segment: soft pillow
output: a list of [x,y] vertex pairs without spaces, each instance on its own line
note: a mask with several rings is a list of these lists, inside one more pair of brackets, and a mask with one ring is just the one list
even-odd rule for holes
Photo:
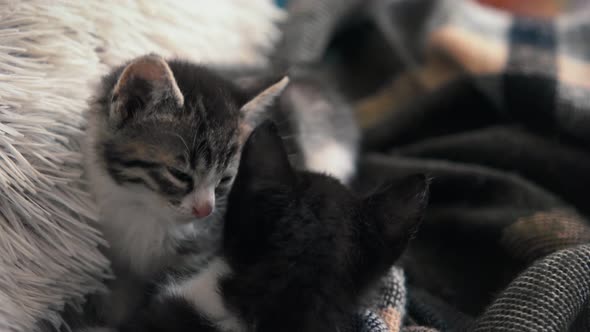
[[103,288],[101,280],[109,274],[108,263],[96,248],[102,241],[101,235],[91,226],[96,217],[92,200],[84,187],[81,156],[76,137],[83,132],[85,104],[92,91],[88,81],[95,81],[111,66],[148,52],[219,64],[234,63],[262,66],[280,33],[276,25],[285,15],[270,0],[214,1],[132,0],[128,1],[106,0],[65,1],[24,0],[11,2],[0,7],[0,253],[0,331],[35,331],[40,320],[61,325],[59,313],[66,303],[79,304],[85,294]]

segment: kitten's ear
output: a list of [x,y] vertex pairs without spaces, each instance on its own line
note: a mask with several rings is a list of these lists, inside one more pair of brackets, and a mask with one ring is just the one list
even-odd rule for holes
[[178,109],[184,105],[184,97],[179,88],[172,72],[166,61],[160,56],[154,54],[150,54],[135,59],[126,66],[122,72],[113,90],[109,119],[114,125],[119,126],[136,111],[149,104],[153,105],[165,100],[171,100]]
[[252,131],[262,121],[265,112],[280,95],[287,86],[289,82],[289,78],[286,76],[279,81],[273,84],[269,87],[265,89],[247,102],[241,107],[241,112],[242,120],[240,128],[240,139],[243,143],[248,137]]
[[276,126],[273,122],[266,120],[254,130],[247,140],[243,148],[239,170],[238,177],[261,180],[262,179],[275,180],[281,183],[292,183],[295,175],[294,171],[288,159],[288,156]]
[[390,182],[368,197],[364,200],[363,205],[364,214],[373,217],[380,234],[391,249],[391,259],[397,259],[402,252],[413,235],[416,231],[423,217],[428,200],[429,192],[429,179],[424,175],[413,175],[394,181]]

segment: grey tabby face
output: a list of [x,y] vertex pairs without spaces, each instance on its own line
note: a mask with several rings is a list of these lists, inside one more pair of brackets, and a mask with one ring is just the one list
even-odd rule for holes
[[98,101],[103,124],[95,147],[109,175],[120,185],[138,191],[148,191],[155,194],[170,207],[190,220],[193,216],[200,219],[223,210],[226,198],[236,173],[242,144],[261,118],[266,107],[284,88],[289,80],[285,78],[252,98],[242,95],[234,86],[203,67],[186,62],[174,61],[167,62],[157,55],[148,55],[134,60],[125,67],[118,69],[104,80],[105,91]]

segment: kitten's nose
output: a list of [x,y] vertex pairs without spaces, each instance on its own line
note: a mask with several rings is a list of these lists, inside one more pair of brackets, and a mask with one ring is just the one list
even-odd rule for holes
[[212,213],[213,209],[212,203],[208,202],[204,202],[204,203],[193,206],[192,212],[195,217],[199,218],[203,218],[208,216]]
[[215,204],[215,187],[211,186],[203,187],[197,188],[192,196],[192,213],[195,217],[200,219],[209,216],[213,211]]

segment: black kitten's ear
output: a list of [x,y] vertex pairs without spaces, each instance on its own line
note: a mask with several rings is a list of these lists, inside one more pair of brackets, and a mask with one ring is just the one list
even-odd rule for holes
[[429,181],[425,175],[413,175],[398,180],[392,181],[379,189],[378,191],[366,198],[363,203],[363,207],[365,215],[372,216],[379,230],[380,234],[392,250],[392,259],[397,259],[418,227],[423,217],[428,200],[429,188]]
[[128,64],[122,72],[113,90],[111,107],[109,117],[110,121],[116,126],[120,126],[122,122],[142,107],[168,99],[172,100],[176,107],[182,107],[184,103],[184,97],[179,88],[172,72],[166,61],[160,56],[154,54],[150,54],[135,59]]
[[244,178],[262,180],[260,179],[277,180],[283,183],[291,183],[295,176],[294,171],[288,159],[288,156],[276,126],[273,122],[266,120],[254,130],[247,140],[243,148],[239,170],[238,177]]
[[279,81],[268,87],[244,104],[241,108],[242,121],[240,128],[240,136],[242,143],[248,137],[254,128],[261,122],[264,117],[265,112],[280,95],[287,86],[289,82],[289,78],[286,76]]

